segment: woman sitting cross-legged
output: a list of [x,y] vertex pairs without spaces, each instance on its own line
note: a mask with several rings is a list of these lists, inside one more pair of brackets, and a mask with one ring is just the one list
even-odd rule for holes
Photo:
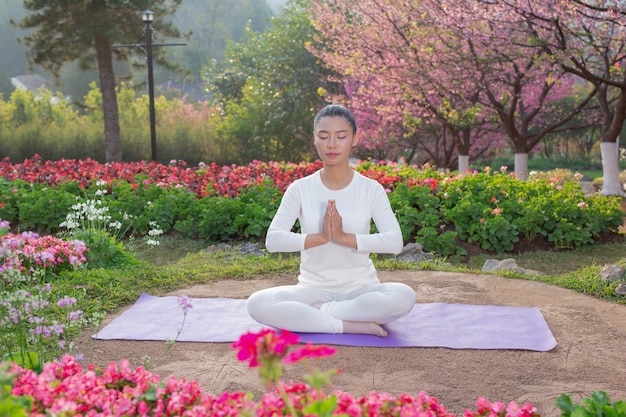
[[[247,307],[250,316],[259,322],[274,327],[296,332],[319,333],[355,333],[388,336],[382,325],[407,315],[415,304],[416,298],[414,289],[402,283],[380,282],[369,253],[399,253],[403,246],[401,231],[384,189],[377,181],[368,178],[353,170],[349,164],[351,149],[357,145],[359,138],[354,117],[348,109],[339,105],[329,105],[320,110],[314,120],[314,144],[324,165],[319,171],[293,182],[285,192],[278,210],[267,232],[266,247],[271,252],[302,252],[298,284],[273,287],[256,292],[248,298]],[[291,231],[297,219],[300,224],[301,233]],[[378,232],[369,233],[372,219]]]

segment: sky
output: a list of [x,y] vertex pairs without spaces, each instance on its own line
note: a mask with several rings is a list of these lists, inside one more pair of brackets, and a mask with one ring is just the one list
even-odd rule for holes
[[285,4],[286,4],[288,0],[266,0],[267,3],[276,11]]

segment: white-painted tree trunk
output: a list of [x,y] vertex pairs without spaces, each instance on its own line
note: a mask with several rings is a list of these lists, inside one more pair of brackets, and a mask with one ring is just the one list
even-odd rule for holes
[[458,158],[458,170],[459,174],[461,174],[465,173],[465,171],[469,169],[469,155],[459,155]]
[[514,167],[516,176],[519,180],[526,181],[528,178],[528,153],[516,153],[515,156]]
[[618,146],[616,142],[601,142],[601,151],[603,171],[603,186],[600,194],[607,196],[612,195],[621,196],[625,196],[619,177],[619,169],[617,147]]

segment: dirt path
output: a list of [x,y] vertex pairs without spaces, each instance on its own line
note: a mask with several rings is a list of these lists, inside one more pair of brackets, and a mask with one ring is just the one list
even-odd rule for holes
[[[572,291],[541,283],[503,278],[498,276],[421,271],[380,271],[381,280],[405,282],[416,290],[419,302],[438,302],[531,307],[539,307],[559,345],[550,352],[537,352],[510,350],[456,350],[444,348],[373,348],[339,347],[336,355],[320,364],[324,369],[341,368],[344,372],[333,379],[334,387],[360,396],[372,390],[394,394],[425,392],[436,397],[453,412],[462,413],[464,408],[473,407],[477,398],[483,396],[492,401],[532,402],[544,417],[560,416],[560,411],[555,405],[556,398],[563,393],[571,395],[575,402],[597,390],[606,391],[613,401],[626,400],[626,305],[611,304]],[[159,360],[153,371],[163,377],[170,375],[198,380],[205,391],[216,394],[226,390],[245,390],[260,394],[263,389],[256,373],[237,361],[229,344],[191,343],[176,343],[170,352]],[[83,348],[87,361],[101,365],[127,358],[134,367],[140,365],[143,355],[157,359],[165,349],[165,342],[91,341],[84,337]],[[192,297],[223,297],[244,298],[257,289],[293,281],[295,277],[245,281],[222,281],[185,289],[177,292]],[[299,380],[304,369],[297,367],[288,370],[286,379]]]

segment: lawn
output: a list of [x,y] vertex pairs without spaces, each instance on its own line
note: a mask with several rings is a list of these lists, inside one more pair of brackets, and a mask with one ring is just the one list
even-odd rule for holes
[[[599,272],[605,264],[626,266],[626,234],[622,233],[610,243],[591,245],[569,250],[544,250],[497,254],[485,252],[462,258],[436,258],[432,261],[416,262],[403,261],[391,256],[373,256],[378,269],[443,270],[454,272],[479,273],[486,260],[514,258],[520,267],[542,272],[542,276],[523,275],[504,272],[504,274],[516,278],[537,280],[591,294],[607,300],[626,304],[626,298],[616,296],[610,292],[615,286],[598,285]],[[178,277],[186,277],[185,281],[190,284],[227,278],[246,279],[253,277],[281,273],[290,273],[297,274],[299,257],[297,254],[267,254],[261,257],[253,255],[238,255],[235,242],[231,251],[207,250],[208,246],[197,241],[180,239],[170,236],[164,236],[160,245],[138,256],[140,260],[152,265],[167,282],[167,275]],[[167,288],[175,287],[176,283],[172,282]]]
[[[467,269],[474,271],[479,271],[487,259],[499,259],[514,258],[520,267],[540,271],[547,275],[557,275],[572,272],[589,266],[596,265],[614,264],[624,260],[626,255],[626,234],[622,233],[613,243],[591,245],[569,250],[549,250],[527,251],[515,254],[508,253],[498,254],[485,252],[461,258],[444,259],[452,268]],[[161,244],[143,253],[137,254],[137,258],[156,266],[161,266],[177,264],[184,265],[191,259],[196,259],[206,252],[208,245],[199,241],[183,239],[170,236],[166,236],[161,239]],[[286,269],[292,268],[295,274],[297,270],[297,262],[293,262],[293,257],[282,255],[267,255],[284,263]],[[388,267],[391,263],[385,262]],[[208,257],[209,262],[212,257]],[[252,268],[250,273],[254,273]]]

